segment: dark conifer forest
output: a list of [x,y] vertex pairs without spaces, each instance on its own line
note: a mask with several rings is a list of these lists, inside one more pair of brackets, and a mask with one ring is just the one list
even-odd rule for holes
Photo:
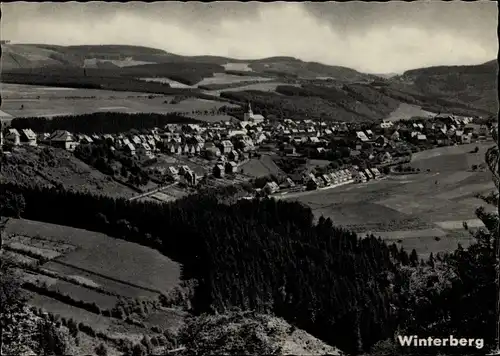
[[[152,247],[183,264],[183,279],[196,278],[199,283],[193,302],[194,313],[222,312],[232,307],[274,313],[332,345],[353,354],[369,350],[380,341],[393,339],[395,333],[439,336],[444,335],[493,336],[494,281],[489,274],[493,273],[491,235],[485,233],[475,248],[421,261],[415,253],[409,253],[372,236],[359,238],[355,233],[334,227],[335,222],[322,218],[314,224],[311,209],[298,203],[267,199],[250,201],[242,200],[232,205],[219,203],[216,196],[208,194],[193,195],[172,203],[164,204],[126,200],[50,188],[3,184],[1,188],[1,215],[14,216],[102,232],[112,236]],[[464,347],[448,351],[464,355]],[[403,354],[406,350],[398,350],[396,354]]]
[[56,130],[66,130],[74,133],[87,134],[102,133],[100,134],[128,132],[133,129],[139,130],[146,129],[151,129],[155,127],[162,127],[168,124],[186,124],[201,123],[198,120],[183,116],[179,113],[160,114],[152,113],[138,113],[134,114],[110,112],[96,112],[96,113],[55,117],[50,119],[38,117],[14,118],[11,122],[11,128],[22,129],[30,128],[36,132],[52,132]]

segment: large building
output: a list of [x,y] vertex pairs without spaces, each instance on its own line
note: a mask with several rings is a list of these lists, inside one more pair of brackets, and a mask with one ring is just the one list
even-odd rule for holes
[[248,103],[248,109],[246,113],[245,112],[243,121],[248,121],[256,123],[260,123],[264,121],[264,117],[263,116],[258,114],[254,114],[252,110],[251,105],[252,104]]

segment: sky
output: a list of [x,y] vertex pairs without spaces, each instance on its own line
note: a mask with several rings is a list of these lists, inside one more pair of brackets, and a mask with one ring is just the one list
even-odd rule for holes
[[438,65],[456,65],[479,64],[497,58],[498,48],[497,28],[498,22],[498,4],[494,1],[482,1],[470,2],[429,0],[425,1],[380,3],[372,2],[328,2],[322,3],[260,2],[222,2],[204,3],[198,2],[118,3],[100,2],[78,3],[36,3],[14,2],[2,5],[1,37],[17,43],[40,43],[62,45],[95,44],[116,44],[139,45],[157,48],[181,55],[213,55],[244,59],[254,59],[275,56],[292,56],[302,60],[349,67],[367,73],[401,73],[405,70]]

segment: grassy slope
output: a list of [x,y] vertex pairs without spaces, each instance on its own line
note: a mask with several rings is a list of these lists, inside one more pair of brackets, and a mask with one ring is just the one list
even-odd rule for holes
[[159,294],[163,292],[167,293],[170,289],[176,286],[180,277],[180,269],[179,265],[155,250],[126,241],[114,239],[103,234],[64,226],[27,220],[9,219],[4,230],[8,234],[27,236],[33,237],[38,235],[47,240],[68,243],[78,247],[78,249],[62,256],[47,264],[48,268],[55,264],[61,264],[76,268],[119,283],[127,284],[134,288],[144,289],[146,291],[155,292]]
[[68,188],[99,193],[105,192],[110,195],[119,196],[130,197],[137,194],[129,188],[111,180],[111,178],[90,167],[66,151],[57,149],[47,149],[43,155],[41,148],[36,148],[26,147],[13,152],[11,156],[5,156],[2,158],[0,175],[1,182],[17,181],[16,182],[36,183],[46,185],[62,184]]

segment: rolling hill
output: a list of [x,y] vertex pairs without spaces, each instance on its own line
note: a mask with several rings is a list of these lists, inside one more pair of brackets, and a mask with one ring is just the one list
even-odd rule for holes
[[[118,45],[102,45],[62,46],[27,44],[9,44],[1,46],[5,56],[2,60],[3,70],[55,66],[72,66],[83,67],[85,60],[106,61],[117,61],[144,62],[152,68],[155,64],[161,67],[172,66],[177,71],[181,65],[189,65],[192,71],[196,71],[197,65],[205,66],[209,65],[218,66],[219,71],[223,72],[226,70],[220,66],[232,63],[247,63],[254,75],[260,72],[283,77],[289,76],[294,77],[329,77],[341,80],[364,80],[373,79],[372,75],[367,75],[345,67],[330,66],[313,62],[304,62],[298,59],[290,57],[274,57],[261,59],[245,60],[216,56],[183,56],[174,54],[161,50],[147,47]],[[132,67],[141,67],[136,65]]]
[[[252,101],[257,111],[278,116],[324,118],[339,121],[376,121],[387,118],[402,104],[411,105],[429,112],[448,112],[460,115],[485,116],[496,115],[498,109],[497,78],[498,66],[496,61],[470,66],[444,66],[411,70],[393,77],[365,74],[349,68],[305,61],[290,57],[273,57],[261,59],[243,60],[217,56],[183,56],[148,47],[115,45],[61,46],[26,44],[2,44],[2,81],[6,83],[47,85],[72,87],[81,83],[87,87],[120,90],[142,87],[150,93],[179,94],[213,97],[217,100],[230,100],[234,103]],[[203,85],[209,77],[211,85]]]
[[479,65],[461,66],[440,66],[418,69],[407,71],[400,76],[393,78],[396,83],[406,86],[425,95],[446,99],[453,99],[470,105],[474,107],[482,108],[493,113],[498,113],[498,64],[496,60],[493,60]]

